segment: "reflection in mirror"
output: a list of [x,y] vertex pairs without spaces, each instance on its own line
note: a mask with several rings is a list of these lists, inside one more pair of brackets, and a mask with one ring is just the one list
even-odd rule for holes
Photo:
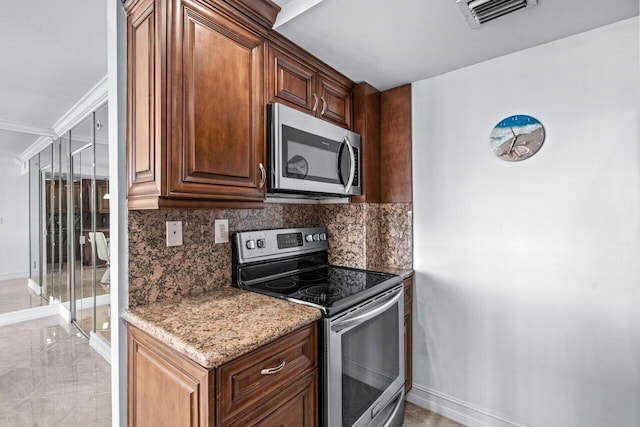
[[36,154],[29,162],[29,236],[30,240],[29,247],[30,247],[29,278],[28,287],[38,295],[42,295],[41,270],[41,266],[42,262],[40,250],[40,237],[43,233],[41,225],[42,220],[40,209],[40,154]]
[[109,207],[110,197],[108,151],[108,106],[104,105],[54,141],[29,161],[29,205],[30,261],[29,288],[38,299],[50,304],[61,302],[82,332],[88,336],[95,332],[109,342],[110,335],[109,295],[110,291],[109,248]]

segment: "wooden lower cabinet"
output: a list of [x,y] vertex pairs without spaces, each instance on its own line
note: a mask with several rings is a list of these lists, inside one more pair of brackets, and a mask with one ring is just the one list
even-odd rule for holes
[[203,368],[137,328],[128,326],[128,426],[213,426],[215,406],[213,400],[213,379],[214,371]]
[[[250,353],[214,369],[204,368],[134,326],[128,326],[128,425],[135,426],[270,426],[276,425],[301,426],[316,426],[318,422],[317,395],[318,374],[317,353],[317,325],[312,324],[276,340]],[[264,374],[269,369],[274,373]]]
[[305,427],[317,425],[317,371],[296,382],[275,398],[268,404],[250,413],[244,418],[233,423],[230,425],[236,427],[247,426],[260,426],[269,427],[274,426]]
[[412,312],[413,290],[413,277],[410,277],[404,280],[404,289],[405,293],[404,304],[404,319],[405,359],[405,396],[412,387]]

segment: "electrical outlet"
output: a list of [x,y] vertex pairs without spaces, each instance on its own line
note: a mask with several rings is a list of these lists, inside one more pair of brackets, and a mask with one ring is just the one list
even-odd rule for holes
[[166,243],[168,247],[173,246],[178,246],[183,245],[182,225],[182,221],[166,221]]
[[229,232],[228,219],[215,219],[215,243],[224,243],[229,242]]

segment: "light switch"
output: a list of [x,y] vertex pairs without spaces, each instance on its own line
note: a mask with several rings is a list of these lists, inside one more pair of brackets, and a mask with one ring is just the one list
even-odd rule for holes
[[229,232],[228,219],[215,219],[215,243],[225,243],[229,241]]
[[166,243],[168,247],[173,246],[178,246],[183,245],[182,225],[182,221],[166,221]]

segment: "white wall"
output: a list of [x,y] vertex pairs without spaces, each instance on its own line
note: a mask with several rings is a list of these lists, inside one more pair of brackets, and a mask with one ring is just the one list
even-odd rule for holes
[[10,159],[0,158],[0,280],[28,277],[29,271],[29,174],[21,175],[20,167]]
[[[456,416],[455,412],[491,425],[578,426],[640,426],[640,192],[639,71],[638,17],[413,84],[413,136],[416,297],[414,312],[414,398]],[[542,121],[547,134],[543,147],[534,157],[519,163],[504,162],[491,155],[488,140],[491,128],[506,116],[525,113]]]

